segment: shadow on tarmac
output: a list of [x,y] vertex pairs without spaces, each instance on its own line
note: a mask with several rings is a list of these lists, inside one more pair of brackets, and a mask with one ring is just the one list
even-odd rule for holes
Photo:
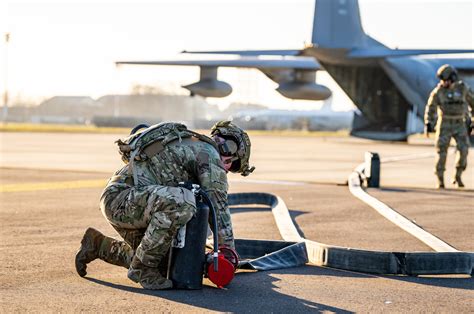
[[267,206],[250,207],[248,206],[231,206],[230,209],[232,214],[237,213],[256,212],[267,212],[271,211],[271,208]]
[[[444,278],[422,277],[388,276],[384,276],[346,271],[314,266],[304,266],[295,268],[258,272],[246,271],[237,273],[236,277],[229,287],[224,289],[217,289],[206,280],[202,290],[164,290],[160,291],[146,290],[141,288],[108,282],[94,278],[84,277],[89,281],[96,284],[132,293],[151,296],[208,310],[239,313],[246,312],[272,312],[303,313],[310,312],[321,313],[329,311],[339,313],[353,313],[350,311],[336,307],[311,301],[282,293],[279,288],[280,275],[290,275],[303,276],[307,286],[311,286],[312,276],[320,276],[344,278],[348,279],[379,278],[397,280],[409,283],[448,288],[474,290],[474,282],[473,278]],[[157,311],[159,311],[159,303],[157,303]]]
[[[344,277],[369,277],[364,274],[337,271],[313,266],[304,266],[295,268],[272,271],[252,272],[239,272],[233,282],[226,289],[218,289],[209,285],[203,285],[203,290],[168,290],[156,291],[107,282],[99,279],[84,277],[89,281],[100,285],[133,293],[157,297],[207,310],[223,312],[234,312],[238,313],[247,312],[256,313],[260,312],[305,313],[310,312],[321,313],[329,311],[339,313],[354,313],[344,309],[314,302],[282,293],[278,291],[279,287],[277,283],[282,280],[274,276],[287,274],[303,276],[305,281],[311,280],[311,276],[318,276],[322,275]],[[157,303],[157,311],[159,311],[159,303]]]
[[[373,188],[375,191],[390,192],[407,193],[405,192],[416,193],[420,193],[437,195],[441,195],[454,196],[464,198],[473,198],[472,195],[463,194],[463,192],[474,192],[474,189],[447,189],[439,190],[441,189],[417,188],[405,188],[385,187],[379,188]],[[369,193],[372,188],[371,188],[368,189]]]
[[308,213],[309,212],[296,210],[289,209],[289,213],[293,223],[301,237],[306,238],[306,237],[302,229],[301,229],[296,221],[296,218],[301,215]]
[[437,277],[430,276],[432,277],[420,277],[398,276],[380,276],[388,279],[393,279],[405,282],[416,284],[426,285],[447,288],[451,288],[467,290],[474,290],[474,277],[455,278]]
[[[303,290],[303,294],[307,296],[308,292],[302,289],[314,286],[311,282],[320,283],[321,279],[316,280],[316,276],[347,278],[349,285],[351,280],[370,278],[376,278],[402,281],[408,283],[448,288],[474,290],[474,278],[418,277],[397,276],[368,274],[308,265],[294,268],[266,271],[242,271],[238,272],[233,282],[226,289],[217,289],[206,279],[202,290],[168,290],[156,291],[104,281],[100,279],[85,277],[90,282],[107,287],[138,294],[157,297],[157,311],[159,311],[159,298],[196,307],[202,309],[223,312],[233,312],[237,313],[250,312],[275,312],[302,313],[312,312],[319,313],[327,312],[346,313],[354,313],[345,309],[315,302],[283,293],[280,288],[281,275],[293,275],[305,282],[300,288],[293,286],[293,290]],[[255,211],[269,211],[268,207],[262,206],[252,207],[248,206],[236,207],[232,206],[232,213]],[[295,220],[297,216],[307,213],[305,211],[291,210],[290,215],[300,234],[305,237]],[[405,189],[385,189],[404,193]],[[420,190],[424,193],[432,191]]]
[[409,283],[440,287],[447,288],[451,288],[469,290],[474,290],[474,277],[464,277],[465,275],[457,275],[462,277],[443,277],[434,275],[432,276],[415,276],[393,275],[384,275],[363,273],[322,267],[314,266],[306,266],[309,267],[317,268],[317,275],[340,277],[369,278],[379,278],[402,281]]

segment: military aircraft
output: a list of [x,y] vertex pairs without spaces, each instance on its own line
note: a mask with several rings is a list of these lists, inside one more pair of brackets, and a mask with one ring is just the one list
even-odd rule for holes
[[[116,64],[177,65],[190,65],[201,66],[201,80],[185,87],[192,93],[206,97],[225,97],[233,91],[228,83],[217,80],[217,67],[246,67],[257,68],[279,85],[277,91],[284,96],[291,99],[322,100],[329,98],[332,92],[325,86],[315,83],[316,71],[326,70],[359,109],[353,119],[351,134],[355,136],[372,139],[402,141],[407,139],[408,135],[422,131],[424,108],[430,92],[437,83],[435,72],[441,64],[449,63],[458,69],[461,78],[466,81],[470,86],[474,86],[474,58],[445,58],[451,54],[473,53],[474,50],[458,49],[391,49],[366,34],[361,23],[358,0],[316,0],[313,25],[312,44],[298,50],[201,51],[183,51],[187,53],[237,55],[238,58],[218,60],[120,61]],[[437,55],[436,58],[422,55]]]

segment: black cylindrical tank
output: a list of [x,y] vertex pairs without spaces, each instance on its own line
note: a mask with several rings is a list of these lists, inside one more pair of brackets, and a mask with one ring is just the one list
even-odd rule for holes
[[183,248],[172,248],[172,255],[170,269],[170,278],[173,282],[173,287],[177,289],[201,289],[205,264],[205,248],[207,236],[209,211],[209,207],[198,199],[196,203],[197,209],[196,215],[187,223],[186,227],[185,244]]
[[372,187],[379,188],[380,186],[380,158],[378,153],[372,152],[366,152],[365,155],[365,164],[366,162],[364,173],[367,179],[367,187]]

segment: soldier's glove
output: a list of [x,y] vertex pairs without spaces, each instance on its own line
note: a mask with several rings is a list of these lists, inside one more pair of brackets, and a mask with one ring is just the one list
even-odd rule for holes
[[425,124],[425,128],[424,133],[426,134],[434,132],[434,128],[432,124],[428,122],[428,123]]
[[471,134],[474,127],[474,122],[471,117],[468,116],[465,121],[468,133],[469,136]]
[[193,188],[193,183],[189,181],[185,182],[180,182],[178,183],[178,187],[182,187],[187,189],[189,190],[193,190],[194,186]]
[[201,190],[200,186],[189,181],[185,182],[180,182],[178,183],[178,187],[181,187],[189,190],[197,197],[198,195],[202,196],[203,192],[205,195],[204,191]]
[[177,187],[181,187],[189,190],[193,193],[196,198],[197,201],[200,201],[208,205],[211,209],[212,210],[213,206],[212,202],[209,197],[207,193],[202,189],[201,189],[200,185],[187,181],[189,182],[179,182]]

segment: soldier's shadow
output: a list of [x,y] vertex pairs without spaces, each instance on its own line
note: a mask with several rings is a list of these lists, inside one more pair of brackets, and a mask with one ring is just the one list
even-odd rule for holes
[[473,196],[465,192],[474,192],[474,189],[470,189],[462,188],[464,189],[449,188],[441,190],[440,189],[430,188],[411,187],[407,188],[387,187],[381,187],[379,188],[368,188],[369,193],[371,189],[374,189],[374,191],[380,190],[380,191],[384,192],[407,193],[405,192],[424,194],[440,195],[455,196],[459,198],[466,198],[471,199]]
[[[134,293],[153,296],[197,307],[203,309],[222,312],[270,312],[305,313],[310,311],[317,313],[327,312],[348,313],[353,313],[344,309],[285,294],[278,291],[278,287],[275,283],[280,281],[278,275],[297,275],[303,281],[311,280],[311,276],[321,275],[315,272],[315,267],[308,266],[271,271],[238,273],[228,288],[220,289],[213,287],[211,283],[207,281],[202,290],[172,290],[154,291],[108,282],[93,278],[85,278],[90,281],[101,285]],[[326,275],[353,277],[367,277],[367,275],[350,272],[342,272],[316,267]],[[311,291],[300,291],[299,295],[314,295]]]

